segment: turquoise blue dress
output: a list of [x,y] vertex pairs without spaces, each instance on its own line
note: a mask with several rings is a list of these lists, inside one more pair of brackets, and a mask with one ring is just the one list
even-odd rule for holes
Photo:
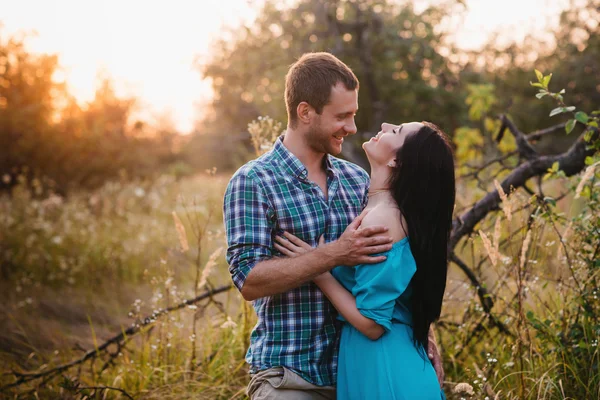
[[379,264],[359,265],[353,268],[337,267],[332,272],[336,279],[355,296],[357,307],[361,314],[375,321],[385,329],[385,333],[377,340],[373,341],[365,336],[339,316],[343,322],[338,362],[337,398],[342,400],[359,399],[418,399],[437,400],[446,398],[440,388],[435,371],[424,350],[416,348],[412,340],[411,291],[410,282],[416,270],[416,264],[410,249],[408,237],[394,244],[389,252],[385,253],[387,260]]

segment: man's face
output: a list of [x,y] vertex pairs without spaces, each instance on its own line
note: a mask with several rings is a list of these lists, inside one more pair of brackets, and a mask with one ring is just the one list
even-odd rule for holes
[[324,107],[320,115],[315,113],[315,117],[312,121],[307,134],[308,145],[317,152],[337,155],[341,153],[344,137],[355,134],[357,130],[354,118],[358,108],[358,94],[357,90],[347,90],[342,83],[339,83],[331,89],[329,101]]

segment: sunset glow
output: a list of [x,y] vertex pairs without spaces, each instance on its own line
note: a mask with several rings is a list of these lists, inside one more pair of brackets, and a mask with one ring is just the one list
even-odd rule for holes
[[[93,99],[98,77],[107,76],[115,81],[119,95],[132,95],[140,99],[140,109],[148,110],[144,116],[151,119],[169,115],[181,132],[189,132],[201,112],[202,105],[211,99],[210,83],[202,80],[193,62],[208,56],[211,42],[225,26],[235,26],[245,21],[251,21],[260,5],[260,1],[233,0],[179,1],[164,2],[152,1],[124,1],[108,0],[101,2],[66,0],[53,1],[31,0],[12,1],[0,0],[2,35],[36,31],[38,35],[27,40],[30,51],[58,54],[62,69],[56,78],[66,80],[70,92],[82,103]],[[493,0],[469,0],[470,11],[463,22],[457,23],[455,40],[462,48],[473,48],[483,45],[490,32],[501,30],[506,37],[522,38],[526,32],[543,29],[550,17],[556,18],[567,1],[559,0],[552,1],[538,0],[534,1],[508,0],[501,3]],[[417,7],[429,3],[420,1]],[[518,16],[512,11],[519,8]]]

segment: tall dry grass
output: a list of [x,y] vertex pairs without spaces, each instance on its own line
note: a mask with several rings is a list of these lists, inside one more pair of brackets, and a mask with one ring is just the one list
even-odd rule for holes
[[[66,199],[53,195],[38,197],[28,181],[17,186],[11,196],[0,197],[0,227],[3,286],[1,366],[6,373],[0,379],[0,386],[14,381],[11,370],[47,370],[82,355],[82,350],[97,348],[104,340],[160,309],[177,304],[208,289],[230,282],[224,258],[221,200],[228,177],[211,174],[179,181],[165,177],[152,184],[113,182],[92,193],[78,193]],[[450,399],[588,399],[600,397],[598,338],[600,331],[600,305],[598,289],[600,231],[600,182],[597,169],[572,178],[559,177],[542,183],[546,198],[533,197],[521,191],[503,194],[502,207],[482,221],[474,234],[457,248],[458,256],[468,261],[495,301],[493,315],[508,328],[509,335],[494,328],[479,301],[476,290],[456,267],[451,265],[442,316],[436,328],[446,370],[446,392]],[[120,390],[137,399],[217,399],[244,398],[248,376],[244,358],[255,317],[249,306],[234,289],[157,318],[138,334],[127,339],[122,347],[113,346],[110,351],[41,385],[41,380],[5,392],[6,396],[26,398],[125,398]],[[468,182],[460,182],[459,210],[480,197]],[[269,131],[269,123],[256,123],[255,132]],[[485,189],[494,191],[494,182]]]

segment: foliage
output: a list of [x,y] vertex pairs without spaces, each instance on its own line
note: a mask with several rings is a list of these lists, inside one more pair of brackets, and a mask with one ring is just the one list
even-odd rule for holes
[[[98,282],[108,279],[124,283],[141,284],[147,274],[161,269],[160,262],[176,242],[169,240],[171,228],[171,211],[180,208],[176,203],[179,185],[172,176],[164,175],[154,181],[111,181],[92,192],[74,192],[68,198],[52,193],[40,199],[34,192],[40,183],[27,181],[25,176],[18,176],[19,183],[12,188],[11,193],[0,197],[0,256],[1,274],[4,280],[15,282],[23,293],[29,292],[33,285],[60,288],[64,285],[91,288]],[[209,186],[199,182],[194,185],[188,183],[189,191],[203,189],[194,195],[204,203],[215,201],[210,191],[221,192],[220,180],[214,180]],[[210,205],[196,205],[196,210],[201,211]],[[217,218],[221,213],[217,207]]]
[[[515,123],[524,131],[531,131],[544,128],[557,121],[548,120],[547,115],[532,98],[532,90],[522,83],[531,80],[531,72],[535,67],[542,71],[554,71],[553,85],[570,91],[572,105],[585,110],[594,110],[600,102],[600,91],[598,87],[600,80],[600,70],[595,66],[600,58],[600,1],[596,0],[571,1],[560,16],[557,27],[548,32],[536,32],[537,36],[529,36],[519,44],[512,42],[505,44],[498,43],[497,39],[492,38],[481,51],[473,51],[468,54],[467,61],[460,74],[460,81],[475,83],[492,83],[497,87],[496,96],[502,100],[501,109],[510,113]],[[549,136],[536,145],[547,153],[555,153],[563,151],[575,138],[557,134]]]
[[64,85],[55,82],[53,77],[59,69],[57,56],[32,54],[26,51],[24,38],[12,37],[5,41],[0,40],[0,150],[0,177],[0,188],[8,188],[17,183],[16,176],[25,175],[28,180],[37,179],[44,182],[43,189],[57,191],[64,195],[69,189],[80,187],[95,188],[103,184],[109,178],[113,179],[125,174],[130,177],[152,177],[157,169],[176,161],[176,132],[148,126],[141,122],[132,125],[130,120],[136,103],[135,99],[117,97],[110,81],[106,80],[101,81],[93,101],[82,107],[68,93]]
[[281,123],[274,120],[268,116],[263,117],[258,117],[258,119],[253,121],[248,124],[248,131],[251,137],[254,149],[256,155],[259,155],[270,149],[277,138],[282,132]]
[[[543,182],[539,181],[538,192],[514,191],[508,194],[501,193],[502,213],[490,213],[479,225],[481,241],[472,239],[470,248],[465,246],[460,250],[464,259],[471,259],[486,287],[493,294],[495,305],[493,312],[510,331],[503,333],[484,323],[487,317],[480,304],[473,302],[461,313],[455,308],[446,314],[441,323],[448,331],[441,331],[442,341],[449,353],[451,369],[450,374],[466,383],[455,392],[469,398],[516,398],[523,399],[596,398],[600,384],[600,354],[597,347],[600,334],[600,302],[598,298],[600,239],[599,180],[600,140],[597,134],[598,111],[588,114],[566,104],[563,96],[566,91],[555,92],[550,89],[551,75],[545,75],[536,70],[536,82],[530,84],[539,89],[538,98],[551,97],[559,106],[550,112],[550,117],[567,112],[583,127],[582,140],[587,140],[593,155],[585,159],[587,167],[581,177],[568,178],[557,162],[550,168]],[[501,176],[504,166],[501,162],[487,173],[487,177]],[[477,177],[479,173],[463,175],[462,181]],[[476,186],[486,190],[486,181],[480,179]],[[476,340],[484,335],[492,339],[491,343]],[[452,301],[455,294],[451,290],[446,302]],[[566,135],[574,129],[567,124]],[[507,160],[504,150],[499,160]]]
[[[0,162],[4,192],[0,197],[0,275],[2,279],[0,386],[11,383],[14,371],[45,370],[78,357],[78,345],[93,350],[104,338],[219,283],[230,283],[222,251],[223,241],[220,204],[227,176],[188,177],[192,169],[219,167],[234,169],[280,134],[285,115],[282,83],[287,66],[304,51],[330,50],[354,68],[361,82],[359,130],[374,130],[382,120],[430,119],[454,134],[459,175],[456,215],[496,188],[494,181],[513,171],[520,158],[513,135],[498,138],[498,113],[509,111],[510,119],[526,133],[564,120],[564,135],[543,137],[535,146],[544,154],[565,150],[563,143],[555,147],[547,145],[584,137],[593,152],[580,175],[569,177],[556,162],[543,178],[503,194],[499,210],[491,210],[455,251],[468,262],[495,305],[491,312],[507,331],[492,323],[469,279],[451,266],[442,317],[436,328],[446,367],[446,392],[449,398],[557,399],[598,397],[600,385],[600,305],[598,289],[600,262],[600,142],[595,134],[598,123],[598,48],[597,0],[565,10],[555,36],[558,46],[551,51],[535,41],[503,49],[490,46],[462,64],[437,27],[454,8],[441,5],[418,13],[408,4],[375,0],[334,2],[301,0],[292,8],[267,0],[255,24],[230,33],[236,40],[216,43],[215,57],[201,68],[215,87],[214,119],[205,121],[202,132],[185,141],[177,138],[171,128],[128,123],[136,102],[116,96],[108,81],[102,84],[93,103],[80,107],[50,78],[58,66],[56,57],[28,55],[19,39],[0,42],[0,145],[4,152]],[[254,316],[237,291],[231,291],[158,319],[113,352],[56,379],[9,390],[8,395],[36,398],[123,398],[118,388],[135,398],[243,398],[248,378],[244,357]],[[172,173],[154,180],[142,179],[166,165]],[[530,81],[534,62],[541,72],[535,71],[536,104]],[[532,50],[539,50],[539,57],[528,58]],[[53,103],[53,93],[65,101]],[[100,304],[113,307],[100,313]]]
[[[300,0],[292,7],[285,7],[274,1],[266,1],[253,25],[235,30],[214,43],[211,59],[201,66],[203,76],[211,79],[215,95],[210,119],[207,123],[209,131],[237,133],[244,132],[248,121],[256,119],[260,115],[269,115],[280,121],[287,121],[284,98],[284,78],[289,66],[306,51],[328,51],[336,55],[352,68],[360,80],[359,111],[356,119],[359,132],[376,132],[383,121],[398,122],[427,119],[435,122],[451,133],[460,123],[460,116],[464,108],[462,94],[457,89],[457,81],[452,62],[442,55],[454,51],[437,26],[454,10],[449,6],[431,7],[417,14],[411,2],[399,3],[385,0],[347,1]],[[232,150],[228,143],[223,143],[229,154]],[[245,145],[251,149],[248,136]]]
[[[555,399],[596,397],[600,381],[598,342],[600,311],[598,292],[600,237],[600,158],[597,151],[585,161],[588,166],[582,176],[570,177],[553,171],[540,189],[546,196],[518,191],[503,195],[502,212],[492,213],[478,225],[482,239],[470,238],[460,251],[460,257],[473,260],[476,272],[495,300],[493,312],[510,329],[507,335],[485,322],[489,319],[476,297],[476,292],[457,271],[450,270],[443,315],[437,327],[447,373],[446,392],[449,398]],[[6,279],[19,284],[17,309],[26,310],[17,320],[25,325],[28,314],[35,315],[37,299],[28,294],[34,286],[61,288],[65,285],[88,287],[104,280],[132,280],[138,284],[149,281],[153,290],[149,300],[136,299],[128,316],[137,322],[155,310],[171,306],[197,294],[199,289],[230,281],[220,248],[223,240],[220,230],[220,201],[226,179],[211,175],[179,183],[168,177],[151,185],[111,183],[92,195],[36,200],[25,183],[14,187],[12,197],[3,198],[3,215],[8,215],[1,236],[14,236],[3,250],[3,266],[20,267],[4,270]],[[98,369],[91,364],[38,387],[28,386],[42,399],[59,395],[119,397],[119,389],[136,398],[242,398],[248,378],[243,358],[254,317],[236,290],[157,320],[115,353],[103,356],[107,368]],[[257,154],[262,151],[260,144],[276,137],[282,125],[267,117],[252,122],[248,128],[257,141]],[[50,368],[75,356],[61,348],[61,358],[37,350],[32,353]],[[564,94],[551,91],[548,78],[542,74],[536,83],[563,108]],[[85,270],[69,262],[93,251],[85,243],[97,243],[98,260],[84,258]],[[199,196],[192,203],[174,200],[179,190]],[[130,269],[125,275],[111,268],[115,255]],[[472,95],[493,96],[491,88],[472,89]],[[473,201],[466,190],[458,200],[460,207]],[[587,129],[594,129],[595,113],[587,114]],[[493,166],[487,182],[503,170],[500,165]],[[40,259],[47,260],[43,274],[36,266]],[[13,251],[27,244],[27,253]],[[582,118],[579,110],[564,111]],[[485,120],[486,106],[477,117]],[[473,97],[470,106],[483,103]],[[171,210],[178,216],[173,227]],[[499,149],[501,155],[513,151]],[[11,381],[3,375],[3,385]],[[63,241],[52,240],[59,235]]]
[[[529,37],[521,44],[501,45],[492,40],[481,50],[469,52],[460,51],[451,45],[442,26],[445,21],[460,14],[460,2],[440,2],[418,14],[410,2],[396,2],[376,0],[327,2],[320,0],[299,0],[293,6],[267,1],[253,24],[230,32],[214,44],[214,56],[200,67],[203,76],[211,79],[216,96],[211,108],[212,112],[204,128],[219,135],[223,132],[244,133],[246,123],[260,115],[270,115],[281,122],[286,120],[283,93],[284,76],[289,65],[303,53],[309,51],[328,51],[338,56],[354,69],[361,82],[357,123],[359,133],[377,131],[382,121],[399,122],[426,119],[437,123],[447,132],[451,133],[468,122],[464,100],[472,95],[473,87],[487,87],[495,99],[502,99],[501,103],[483,104],[491,112],[508,112],[517,125],[526,131],[543,128],[550,122],[532,99],[531,90],[523,85],[534,65],[556,72],[557,85],[570,89],[575,106],[590,110],[599,102],[597,83],[600,79],[594,63],[599,57],[598,36],[598,0],[588,0],[574,4],[562,13],[559,25],[554,32],[546,32],[555,39]],[[559,153],[572,143],[572,137],[549,135],[534,145],[547,153]],[[220,143],[228,154],[239,154],[242,159],[252,153],[248,135],[242,141]],[[495,147],[478,125],[487,151],[493,151]],[[471,120],[486,122],[474,115],[470,115]],[[479,106],[474,103],[470,110],[475,113]],[[360,133],[354,141],[361,142]]]
[[[497,98],[495,93],[496,87],[492,84],[471,84],[467,86],[468,94],[465,101],[468,106],[468,115],[469,125],[458,127],[454,133],[453,140],[456,147],[456,154],[457,160],[461,163],[469,161],[476,161],[487,160],[498,155],[498,150],[496,146],[493,142],[493,135],[496,134],[500,126],[496,118],[493,118],[494,107],[497,103]],[[502,143],[499,150],[508,152],[514,150],[515,145],[513,140],[508,139]]]

